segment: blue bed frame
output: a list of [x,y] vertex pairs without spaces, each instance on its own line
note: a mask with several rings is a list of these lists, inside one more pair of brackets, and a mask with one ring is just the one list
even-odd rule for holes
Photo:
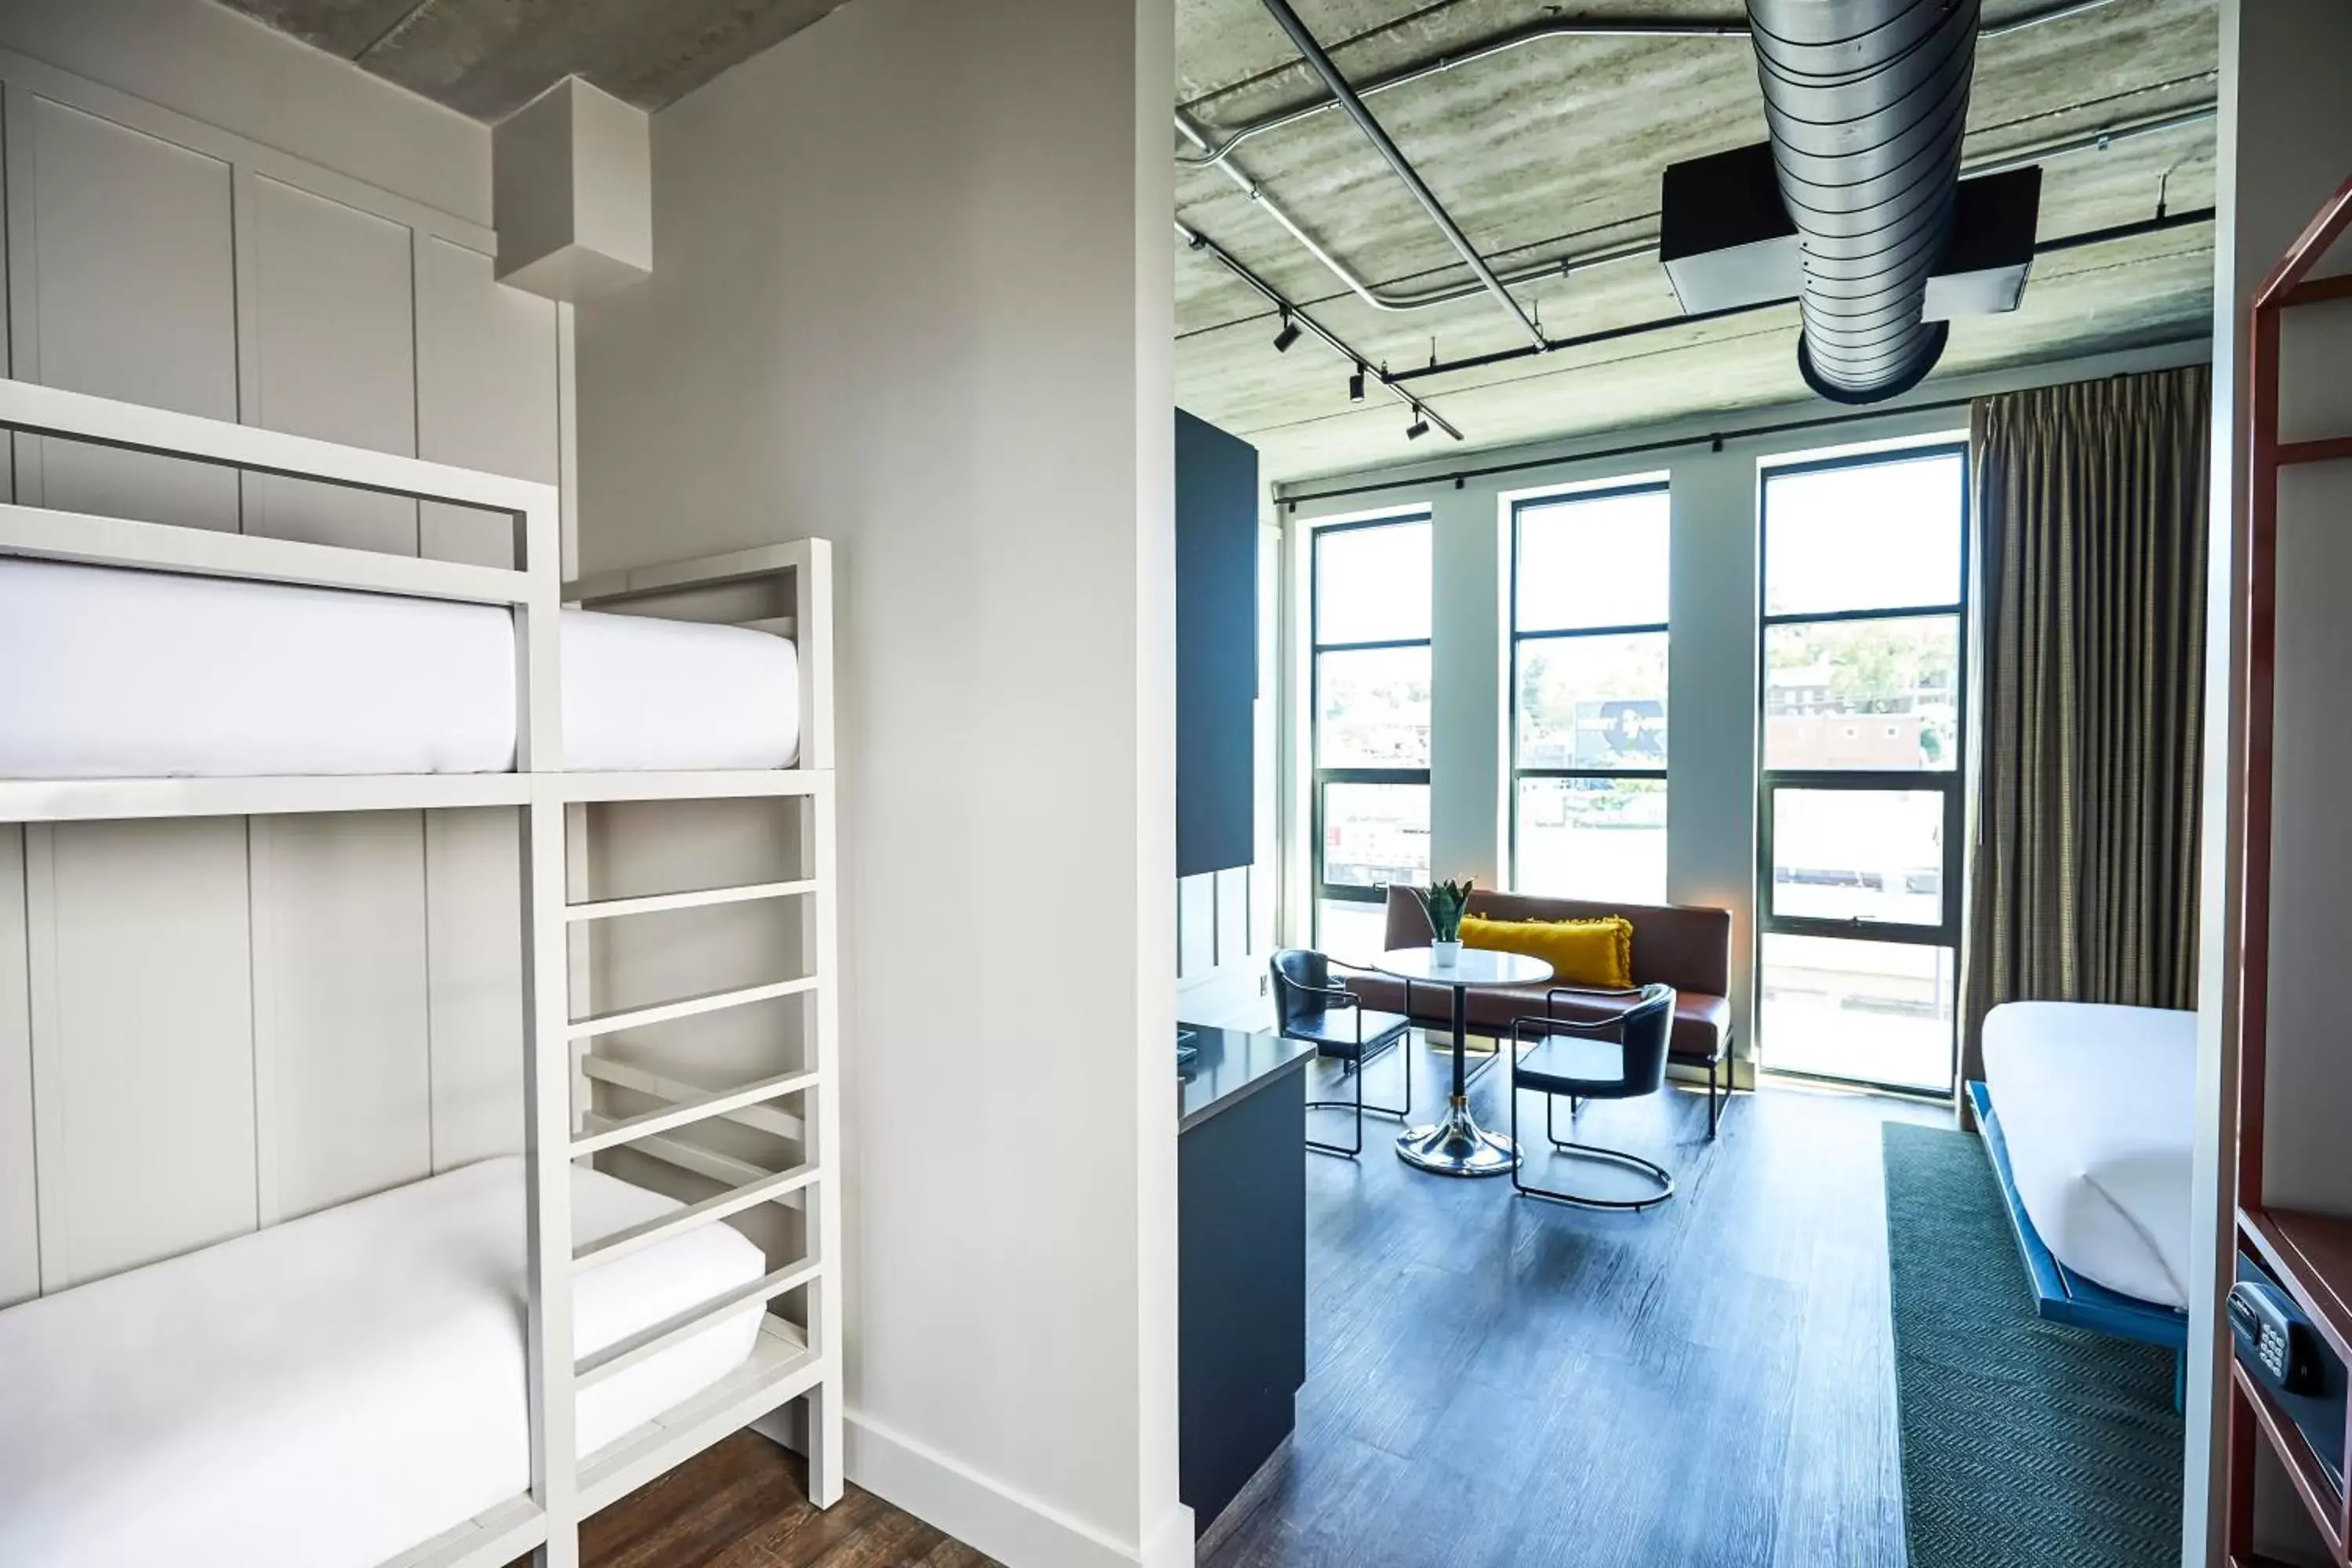
[[2055,1258],[2039,1234],[2020,1199],[2006,1144],[1987,1083],[1971,1079],[1965,1086],[2021,1250],[2039,1317],[2095,1332],[2164,1347],[2176,1352],[2175,1406],[2179,1409],[2184,1398],[2189,1319],[2184,1311],[2113,1291],[2078,1275]]

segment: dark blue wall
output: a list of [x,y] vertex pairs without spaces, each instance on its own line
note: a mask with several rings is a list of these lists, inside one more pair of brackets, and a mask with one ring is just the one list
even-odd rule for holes
[[1258,467],[1255,447],[1179,409],[1176,418],[1177,676],[1177,834],[1180,877],[1254,863],[1254,703],[1256,683]]

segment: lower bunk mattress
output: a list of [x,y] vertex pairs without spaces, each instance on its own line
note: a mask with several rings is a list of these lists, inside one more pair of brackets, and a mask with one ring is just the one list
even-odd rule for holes
[[[4,557],[0,561],[0,778],[26,779],[492,773],[515,767],[518,667],[514,616],[500,606]],[[790,640],[758,629],[569,610],[562,616],[562,762],[568,771],[764,769],[792,765],[799,742],[798,654]]]
[[[0,1564],[26,1568],[370,1568],[530,1489],[524,1300],[524,1179],[520,1158],[498,1158],[0,1311]],[[577,1352],[586,1356],[762,1276],[763,1254],[739,1232],[714,1223],[578,1274],[573,1295]],[[578,1394],[578,1447],[584,1456],[724,1377],[751,1353],[763,1308],[757,1303]],[[677,1209],[673,1200],[591,1170],[573,1167],[574,1232],[583,1243]]]
[[2192,1012],[2094,1004],[2023,1002],[1998,1005],[1987,1015],[1982,1034],[1984,1067],[2021,1203],[2050,1253],[2074,1273],[2109,1289],[2164,1307],[2186,1308],[2189,1270],[2196,1015]]

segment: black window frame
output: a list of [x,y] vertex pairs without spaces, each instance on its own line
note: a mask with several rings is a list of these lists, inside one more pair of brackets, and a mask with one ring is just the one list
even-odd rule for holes
[[[1310,776],[1311,881],[1315,889],[1309,924],[1315,942],[1322,942],[1322,911],[1326,902],[1385,903],[1386,888],[1331,883],[1325,877],[1325,793],[1331,784],[1416,784],[1427,790],[1432,783],[1430,768],[1324,767],[1320,755],[1322,657],[1327,654],[1420,647],[1431,650],[1433,679],[1433,602],[1431,635],[1419,637],[1374,639],[1328,643],[1321,641],[1319,613],[1323,591],[1320,552],[1326,539],[1378,529],[1417,525],[1430,529],[1433,600],[1434,542],[1433,511],[1423,510],[1314,526],[1309,538],[1307,616],[1308,674],[1307,744]],[[1434,693],[1432,689],[1432,717],[1433,728]]]
[[[1775,1073],[1825,1080],[1898,1095],[1948,1100],[1958,1089],[1958,986],[1965,931],[1966,796],[1971,711],[1972,575],[1976,530],[1969,442],[1965,437],[1915,446],[1761,467],[1758,485],[1758,587],[1757,681],[1758,851],[1754,964],[1759,1059]],[[1774,769],[1769,763],[1766,702],[1769,687],[1767,650],[1770,631],[1784,626],[1850,624],[1950,618],[1957,627],[1954,682],[1955,730],[1951,766],[1935,769]],[[1956,601],[1927,605],[1773,614],[1769,611],[1771,479],[1808,473],[1950,458],[1958,459],[1960,534]],[[1946,1083],[1940,1088],[1813,1073],[1772,1066],[1761,1015],[1764,938],[1776,933],[1948,949],[1952,954],[1955,1000]],[[1942,849],[1940,919],[1934,925],[1775,913],[1774,794],[1779,789],[1942,793]]]
[[[1671,671],[1672,624],[1671,543],[1674,524],[1671,479],[1660,478],[1579,490],[1517,498],[1512,501],[1507,594],[1508,635],[1506,672],[1508,693],[1505,714],[1509,738],[1507,848],[1512,889],[1528,893],[1520,865],[1520,785],[1522,779],[1648,779],[1667,787],[1668,767],[1595,769],[1524,766],[1520,757],[1520,677],[1522,643],[1558,642],[1587,637],[1657,634],[1666,637]],[[1666,621],[1570,628],[1523,630],[1519,623],[1523,523],[1528,511],[1631,496],[1662,495],[1668,502],[1669,569]],[[1571,889],[1545,889],[1544,896],[1573,898],[1582,896]],[[1669,689],[1666,710],[1671,756],[1672,703]],[[1669,794],[1667,833],[1672,836],[1672,801]]]

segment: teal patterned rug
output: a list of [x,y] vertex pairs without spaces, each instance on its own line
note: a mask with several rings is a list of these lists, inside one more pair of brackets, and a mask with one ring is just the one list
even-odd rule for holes
[[2143,1568],[2179,1562],[2183,1452],[2182,1419],[2172,1411],[2172,1352],[2047,1322],[2037,1318],[2013,1235],[1986,1152],[1969,1132],[1890,1122],[1884,1129],[1892,1307],[1910,1568]]

